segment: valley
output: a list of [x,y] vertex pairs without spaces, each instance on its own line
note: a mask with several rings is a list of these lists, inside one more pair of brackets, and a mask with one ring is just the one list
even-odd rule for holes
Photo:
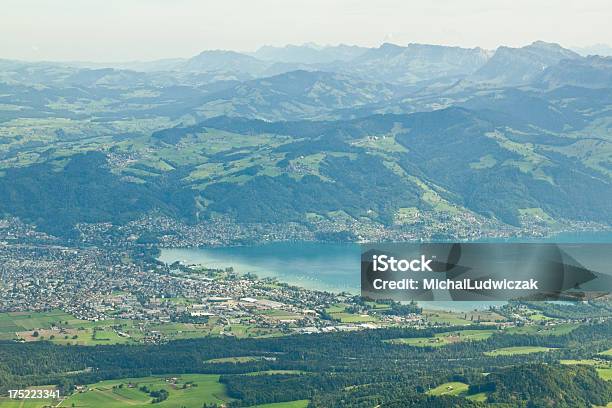
[[[373,301],[359,297],[359,243],[452,241],[569,242],[609,242],[612,223],[612,58],[599,55],[582,55],[558,44],[536,41],[523,46],[490,49],[418,44],[366,46],[265,46],[256,51],[205,50],[192,57],[121,63],[0,61],[0,407],[84,407],[286,408],[567,407],[605,406],[612,401],[610,294],[581,302],[441,302],[401,303],[388,300]],[[60,397],[36,399],[11,398],[11,390],[48,390]]]

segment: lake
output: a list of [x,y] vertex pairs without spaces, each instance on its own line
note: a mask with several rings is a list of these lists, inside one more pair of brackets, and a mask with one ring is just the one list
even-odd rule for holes
[[324,290],[337,292],[348,291],[355,293],[359,293],[360,277],[360,246],[356,244],[334,244],[303,242],[281,242],[261,245],[212,248],[181,248],[163,249],[159,258],[162,262],[171,263],[175,261],[180,261],[187,264],[200,264],[213,268],[233,267],[237,272],[243,273],[252,272],[261,277],[276,277],[281,281],[311,289]]
[[[345,291],[356,294],[360,292],[360,244],[339,244],[304,242],[279,242],[261,245],[230,247],[208,248],[180,248],[162,249],[159,260],[168,263],[179,261],[188,264],[201,264],[208,267],[217,268],[233,267],[237,272],[243,273],[252,272],[261,277],[274,277],[284,282],[310,289],[338,292]],[[507,241],[516,242],[550,242],[563,243],[612,242],[612,232],[582,233],[560,234],[552,237],[537,239],[487,240],[493,242]],[[487,302],[427,302],[427,308],[437,308],[463,310],[488,307],[491,303]],[[500,304],[505,302],[494,302]]]

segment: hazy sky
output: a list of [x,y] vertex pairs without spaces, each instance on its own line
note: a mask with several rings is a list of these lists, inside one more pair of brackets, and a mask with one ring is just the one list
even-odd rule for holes
[[0,16],[0,58],[36,60],[66,60],[119,61],[191,56],[205,49],[227,49],[251,51],[264,44],[281,45],[311,41],[324,44],[343,43],[376,46],[385,41],[403,44],[414,42],[495,48],[499,45],[521,46],[538,39],[560,43],[566,46],[584,46],[599,43],[612,43],[612,1],[606,0],[289,0],[2,0]]

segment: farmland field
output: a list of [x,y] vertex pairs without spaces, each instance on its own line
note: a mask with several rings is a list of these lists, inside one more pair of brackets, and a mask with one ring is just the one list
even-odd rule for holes
[[[237,337],[266,337],[280,335],[279,331],[274,328],[260,328],[246,324],[234,324],[221,328],[214,317],[206,324],[182,323],[160,323],[154,324],[122,319],[108,319],[95,322],[78,319],[71,315],[60,310],[52,310],[45,312],[20,312],[0,313],[0,340],[15,340],[20,339],[27,342],[39,341],[44,340],[63,345],[84,345],[88,346],[138,343],[145,335],[143,327],[150,332],[158,332],[165,337],[171,339],[187,339],[221,335],[222,331]],[[277,319],[288,319],[297,317],[297,315],[276,313],[273,317]]]
[[506,356],[515,355],[536,353],[543,352],[547,352],[556,349],[552,348],[533,346],[520,346],[516,347],[511,347],[501,348],[488,352],[483,353],[488,356]]
[[276,403],[257,405],[251,408],[306,408],[308,405],[309,401],[307,400],[295,400],[297,401],[293,401]]
[[134,407],[151,407],[152,397],[138,388],[145,386],[151,390],[158,390],[165,389],[170,393],[167,400],[154,404],[158,407],[174,407],[201,408],[204,403],[211,403],[222,404],[231,400],[226,394],[224,385],[218,382],[219,375],[185,374],[174,377],[170,376],[164,377],[149,377],[113,380],[99,382],[88,386],[86,391],[75,393],[60,404],[61,407],[71,407],[73,403],[75,407],[103,407],[108,408],[129,406]]
[[612,381],[612,367],[608,367],[606,368],[597,368],[597,371],[600,377],[607,381]]
[[437,396],[444,395],[458,395],[467,392],[469,385],[461,382],[448,382],[441,385],[429,391],[428,394]]
[[475,341],[484,340],[490,337],[496,330],[460,330],[456,331],[439,333],[431,337],[407,338],[402,338],[389,340],[390,343],[397,344],[401,344],[420,347],[439,347],[455,343],[467,341]]
[[346,306],[342,304],[338,304],[327,308],[326,311],[333,319],[339,321],[343,323],[363,323],[372,322],[377,320],[374,316],[370,315],[362,315],[350,313],[346,311]]
[[424,310],[423,313],[429,321],[440,324],[456,325],[458,326],[471,324],[479,322],[490,322],[505,321],[504,317],[492,311],[486,310],[459,312],[435,310]]
[[537,325],[517,326],[511,327],[506,329],[506,332],[514,334],[528,334],[551,335],[562,335],[567,334],[574,330],[579,325],[570,323],[562,324],[543,326]]
[[560,364],[571,365],[585,365],[589,366],[594,367],[601,378],[608,381],[612,381],[612,362],[607,361],[603,361],[599,359],[589,359],[585,360],[560,360]]
[[2,397],[0,400],[0,408],[43,408],[48,406],[51,404],[57,404],[56,400],[45,399],[27,400],[12,400],[8,398]]

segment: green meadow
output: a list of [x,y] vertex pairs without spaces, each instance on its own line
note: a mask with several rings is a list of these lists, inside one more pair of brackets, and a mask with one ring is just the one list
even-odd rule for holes
[[[219,382],[219,375],[207,374],[183,374],[179,375],[157,376],[137,378],[128,378],[103,381],[87,386],[85,390],[75,393],[60,401],[48,399],[40,400],[13,400],[6,398],[0,398],[0,408],[44,408],[49,406],[87,408],[122,408],[126,407],[139,408],[149,407],[172,408],[178,407],[191,408],[201,408],[204,403],[211,404],[225,405],[232,400],[226,393],[225,386]],[[307,408],[309,400],[297,400],[285,402],[257,405],[251,408]],[[144,386],[155,391],[163,389],[169,392],[169,397],[164,401],[152,405],[152,398],[145,392],[139,389]]]
[[297,400],[295,401],[283,402],[279,403],[263,404],[254,406],[251,408],[305,408],[309,405],[309,400]]
[[569,333],[579,326],[578,324],[564,323],[566,324],[547,325],[549,326],[534,325],[518,326],[510,327],[504,330],[508,333],[515,334],[527,334],[550,335],[563,335]]
[[428,394],[437,396],[446,395],[456,396],[467,392],[469,385],[461,382],[449,382],[440,385],[437,387],[429,391]]
[[17,400],[12,400],[8,398],[2,397],[0,400],[0,408],[45,408],[50,406],[54,406],[60,401],[48,399]]
[[601,378],[607,381],[612,381],[612,367],[608,367],[604,368],[598,368],[596,369],[598,373]]
[[478,341],[487,339],[497,330],[471,330],[463,330],[439,333],[431,337],[405,338],[400,338],[386,341],[393,344],[400,344],[418,347],[440,347],[455,343],[469,341]]
[[40,328],[49,328],[53,325],[72,326],[90,323],[85,321],[77,319],[71,315],[59,310],[54,310],[46,312],[16,312],[0,313],[0,332],[4,333],[11,332],[15,332]]
[[[327,308],[326,311],[333,319],[342,323],[362,323],[373,322],[377,321],[376,317],[371,315],[362,315],[358,314],[350,313],[346,310],[346,305],[342,304],[337,304]],[[380,309],[384,311],[384,306]]]
[[[205,374],[184,374],[175,376],[169,375],[164,377],[160,376],[102,381],[88,386],[86,391],[75,393],[63,401],[59,406],[63,407],[96,408],[100,407],[109,408],[130,406],[135,408],[151,406],[152,398],[146,393],[139,389],[144,386],[151,390],[158,390],[165,389],[169,394],[169,398],[154,405],[160,408],[180,407],[191,408],[201,408],[204,403],[225,404],[231,400],[227,395],[223,384],[219,383],[219,375]],[[173,376],[177,380],[170,380]]]
[[[119,319],[111,319],[95,322],[78,319],[71,315],[60,310],[52,310],[44,312],[18,312],[0,313],[0,340],[47,341],[63,345],[84,345],[89,346],[119,344],[132,344],[139,343],[145,335],[144,327],[148,331],[155,331],[172,340],[197,338],[211,336],[230,335],[241,338],[252,337],[268,337],[282,335],[277,328],[259,328],[254,325],[238,323],[223,327],[218,324],[217,318],[211,318],[209,322],[200,324],[190,323],[163,323],[157,324]],[[272,311],[266,315],[278,320],[299,318],[301,316],[287,312],[277,311]],[[176,301],[185,301],[180,299]]]
[[424,310],[423,313],[427,320],[433,323],[456,326],[466,326],[474,323],[483,322],[500,322],[505,320],[504,317],[492,311],[486,310],[458,312],[435,310]]
[[486,402],[487,394],[483,392],[474,394],[468,394],[469,386],[468,384],[460,382],[447,382],[436,387],[428,391],[427,394],[435,396],[457,396],[464,397],[470,400],[480,402]]
[[585,359],[581,360],[560,360],[560,363],[566,365],[586,365],[594,367],[598,373],[601,378],[607,381],[612,381],[612,362],[599,359]]
[[501,348],[484,353],[485,355],[490,356],[503,356],[518,355],[536,353],[543,352],[547,352],[556,349],[554,348],[534,346],[519,346],[517,347],[511,347]]

